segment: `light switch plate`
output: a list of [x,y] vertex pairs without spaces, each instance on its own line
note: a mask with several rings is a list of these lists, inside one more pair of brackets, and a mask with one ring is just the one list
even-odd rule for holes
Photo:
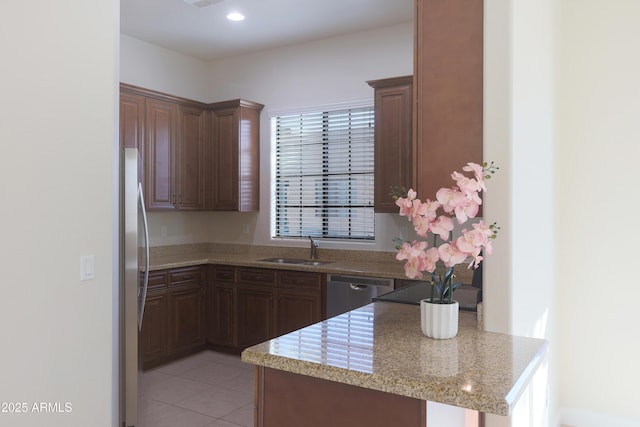
[[95,279],[95,270],[94,255],[88,255],[86,256],[81,256],[80,261],[80,280],[82,281],[91,280]]

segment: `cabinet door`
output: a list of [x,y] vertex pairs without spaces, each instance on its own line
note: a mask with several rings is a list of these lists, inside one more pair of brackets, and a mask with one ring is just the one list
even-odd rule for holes
[[190,286],[178,287],[170,290],[169,331],[169,342],[171,351],[186,350],[204,344],[205,340],[204,309],[204,293],[202,285],[188,285]]
[[168,317],[168,295],[166,290],[149,292],[148,291],[139,342],[140,354],[143,364],[168,355],[168,341],[167,337]]
[[238,183],[237,209],[242,212],[253,211],[259,211],[260,149],[260,112],[263,105],[252,103],[247,103],[250,105],[243,105],[240,109],[239,135],[238,148],[240,155],[239,160],[239,185]]
[[238,345],[241,349],[267,340],[272,337],[272,325],[274,317],[274,292],[273,288],[267,287],[262,288],[250,286],[238,285],[237,290],[237,297],[238,307],[237,309]]
[[138,148],[141,153],[144,153],[143,148],[145,109],[145,99],[143,96],[126,93],[120,93],[120,146],[128,148]]
[[414,47],[415,51],[416,117],[415,124],[416,132],[414,142],[415,161],[414,182],[420,199],[433,198],[440,187],[449,187],[454,184],[450,174],[455,170],[459,170],[468,162],[482,163],[483,113],[483,0],[416,0],[416,35]]
[[146,134],[145,159],[145,194],[148,209],[162,209],[173,208],[176,201],[176,189],[174,185],[174,179],[173,152],[176,138],[177,120],[177,104],[150,98],[146,98]]
[[205,204],[204,196],[205,192],[205,113],[203,108],[181,106],[179,120],[180,137],[177,145],[175,162],[176,170],[177,204],[180,209],[197,210],[205,210]]
[[215,344],[231,347],[236,347],[237,342],[236,335],[235,310],[235,301],[234,284],[230,283],[214,283],[210,289],[211,291],[209,296],[210,300],[209,322],[208,327],[209,341]]
[[214,210],[238,210],[238,184],[239,180],[238,163],[238,108],[227,108],[212,111],[212,118],[213,148],[213,159],[214,163],[213,174],[213,189],[212,193]]
[[275,335],[281,335],[312,324],[321,321],[321,299],[319,293],[310,293],[287,291],[279,291],[277,298],[276,317],[276,331]]
[[259,210],[259,183],[260,173],[259,169],[260,149],[260,113],[264,105],[245,100],[235,100],[212,104],[211,121],[213,170],[212,179],[211,203],[213,210],[255,211]]
[[411,188],[413,176],[412,171],[412,126],[413,104],[412,100],[413,76],[381,80],[368,83],[375,87],[375,182],[374,186],[375,196],[375,211],[396,213],[398,209],[390,194],[391,187],[403,187],[407,189]]

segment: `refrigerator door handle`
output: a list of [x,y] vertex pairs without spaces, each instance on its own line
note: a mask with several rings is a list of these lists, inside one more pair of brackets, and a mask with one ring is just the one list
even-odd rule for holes
[[140,304],[138,312],[138,330],[141,330],[146,300],[148,285],[150,263],[149,256],[150,251],[149,246],[149,238],[147,217],[146,213],[144,196],[143,194],[142,185],[139,181],[138,186],[138,198],[141,208],[142,217],[144,228],[144,239],[145,261],[144,277],[141,295],[139,292]]

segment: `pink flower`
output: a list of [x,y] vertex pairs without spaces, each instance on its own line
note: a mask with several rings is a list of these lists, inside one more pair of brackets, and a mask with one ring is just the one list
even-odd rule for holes
[[476,180],[479,186],[483,191],[487,191],[484,178],[484,170],[482,166],[473,162],[469,162],[466,166],[462,167],[463,171],[469,172],[473,172]]
[[456,184],[461,191],[465,193],[475,193],[479,192],[481,188],[477,180],[472,178],[469,178],[464,175],[457,172],[453,172],[451,176],[456,182]]
[[483,259],[483,258],[480,254],[481,250],[478,248],[474,250],[474,251],[471,255],[472,259],[467,268],[471,268],[473,266],[474,269],[477,268]]
[[453,222],[451,218],[443,215],[441,215],[434,221],[430,224],[429,229],[432,233],[437,235],[444,241],[449,240],[449,233],[453,230],[454,226]]
[[493,249],[492,245],[491,240],[488,240],[484,247],[484,251],[487,255],[491,255],[493,250]]
[[434,272],[436,268],[436,264],[439,259],[438,249],[434,247],[430,247],[425,253],[424,259],[423,270],[430,273]]
[[485,235],[480,231],[476,229],[472,230],[468,230],[464,229],[461,236],[456,239],[456,245],[460,250],[469,254],[473,253],[476,249],[484,246],[487,240]]
[[432,201],[429,199],[422,203],[417,211],[417,214],[423,216],[430,221],[436,220],[437,215],[437,210],[440,206],[440,203],[437,201]]
[[[400,216],[406,216],[410,218],[411,220],[411,216],[413,205],[412,199],[408,197],[404,198],[400,197],[395,202],[396,205],[400,208],[399,212]],[[414,196],[415,198],[415,194],[414,192]]]
[[431,224],[431,220],[425,217],[421,216],[416,216],[413,220],[414,228],[417,234],[422,237],[426,237],[430,229]]
[[451,213],[458,206],[462,205],[466,202],[466,198],[465,194],[458,190],[454,188],[442,188],[436,192],[436,197],[437,201],[442,205],[442,207],[446,213]]
[[446,267],[451,267],[462,262],[467,258],[467,254],[458,249],[455,243],[446,243],[438,247],[438,253],[440,258],[444,263]]
[[427,246],[427,242],[423,241],[424,242],[413,241],[412,243],[404,242],[396,254],[396,260],[404,260],[414,258],[418,256]]
[[481,220],[476,223],[472,224],[473,228],[478,231],[482,233],[485,237],[487,243],[491,241],[489,240],[494,237],[494,232],[490,227],[485,224],[483,220]]
[[420,242],[415,241],[411,244],[405,242],[396,254],[396,260],[407,260],[404,267],[406,276],[410,278],[421,278],[422,276],[421,271],[424,271],[423,264],[424,264],[425,250],[427,246],[427,242],[424,241]]
[[481,203],[481,199],[472,197],[470,198],[466,198],[463,203],[462,203],[454,207],[454,212],[459,225],[465,222],[470,218],[474,218],[477,214]]
[[[455,171],[450,175],[457,185],[450,188],[441,188],[437,191],[435,200],[427,199],[424,203],[418,199],[415,191],[411,188],[405,197],[395,200],[402,216],[406,216],[412,223],[417,234],[426,239],[431,234],[444,242],[440,246],[428,247],[427,241],[404,242],[397,252],[396,259],[404,262],[405,275],[410,278],[423,278],[423,272],[433,273],[436,269],[436,264],[440,262],[449,268],[468,260],[468,268],[477,268],[483,259],[483,254],[491,254],[493,250],[491,240],[495,238],[494,225],[488,226],[481,220],[474,224],[472,229],[466,228],[461,231],[461,235],[455,239],[450,236],[454,228],[453,216],[460,225],[477,216],[482,202],[480,191],[486,191],[484,172],[492,173],[498,168],[492,164],[485,170],[482,166],[475,163],[467,163],[461,170],[475,174],[473,178]],[[444,213],[440,215],[438,213],[441,208]]]
[[418,258],[414,258],[407,260],[404,266],[405,275],[410,279],[419,279],[423,277],[423,276],[420,270],[420,262]]

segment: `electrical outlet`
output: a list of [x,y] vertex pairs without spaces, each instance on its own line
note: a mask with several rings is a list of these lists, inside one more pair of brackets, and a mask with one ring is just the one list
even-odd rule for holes
[[243,233],[245,234],[249,234],[250,230],[249,228],[249,224],[248,223],[244,223],[246,224],[243,224]]
[[168,226],[163,225],[162,227],[161,225],[160,231],[161,237],[167,237],[168,232],[167,227]]

